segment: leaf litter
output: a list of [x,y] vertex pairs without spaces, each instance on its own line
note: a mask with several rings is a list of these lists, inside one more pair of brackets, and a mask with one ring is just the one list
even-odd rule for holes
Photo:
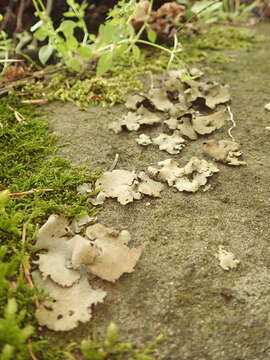
[[210,163],[205,160],[201,160],[196,157],[192,157],[188,163],[184,167],[180,168],[175,160],[171,159],[167,159],[158,163],[158,167],[149,167],[148,171],[151,177],[163,182],[167,182],[169,186],[173,186],[179,191],[194,192],[198,191],[199,188],[207,183],[207,178],[212,176],[215,173],[219,172],[219,170],[214,164]]
[[[111,171],[104,172],[96,182],[95,184],[96,190],[100,190],[100,191],[96,198],[91,201],[93,205],[99,205],[103,204],[106,198],[116,198],[120,204],[125,205],[134,201],[135,200],[140,200],[144,195],[148,195],[156,197],[160,197],[160,193],[163,189],[163,186],[158,186],[155,182],[148,178],[146,174],[142,176],[141,172],[138,176],[133,170],[133,172],[125,170],[115,170]],[[159,193],[155,190],[159,187]]]
[[88,274],[92,274],[110,282],[114,282],[125,273],[132,273],[144,249],[144,244],[132,249],[127,246],[131,239],[130,233],[126,230],[118,231],[98,223],[87,227],[85,236],[75,235],[70,232],[68,219],[58,215],[51,215],[47,221],[38,232],[35,250],[48,250],[47,254],[38,254],[39,258],[43,257],[43,262],[37,261],[38,269],[32,273],[37,287],[43,289],[48,296],[54,300],[44,300],[36,311],[36,317],[40,325],[47,326],[50,330],[65,331],[73,329],[81,322],[85,322],[91,320],[91,306],[103,301],[107,293],[101,289],[93,289],[89,283]]
[[[70,223],[64,216],[52,215],[40,230],[37,237],[36,250],[47,250],[47,253],[39,253],[37,263],[39,269],[32,274],[35,280],[53,301],[45,300],[35,313],[40,324],[57,331],[66,331],[74,328],[81,322],[85,322],[91,320],[91,306],[103,301],[106,294],[102,289],[93,289],[89,283],[88,272],[104,280],[114,282],[120,278],[123,273],[129,273],[133,271],[144,249],[144,245],[129,249],[130,234],[127,230],[117,231],[98,223],[87,228],[84,236],[79,235],[85,226],[96,219],[86,216],[75,219]],[[161,133],[154,138],[146,134],[141,134],[136,140],[139,145],[146,146],[153,144],[173,155],[177,155],[184,147],[187,140],[195,140],[200,136],[208,135],[221,128],[230,117],[223,105],[231,101],[228,87],[214,82],[202,81],[203,73],[196,69],[188,72],[182,69],[177,71],[170,71],[160,83],[160,87],[153,87],[153,82],[148,92],[128,96],[125,106],[130,111],[119,119],[111,123],[109,127],[113,132],[118,133],[124,130],[137,131],[143,126],[148,126],[165,124],[171,133]],[[89,200],[94,205],[102,205],[106,198],[116,198],[122,206],[146,196],[160,197],[165,183],[181,192],[195,192],[207,184],[208,178],[220,171],[215,165],[203,159],[192,157],[188,163],[181,168],[173,158],[158,162],[157,166],[148,166],[148,173],[123,170],[113,170],[104,172],[96,182],[94,190],[90,184],[82,184],[77,188],[78,194],[89,194]],[[230,165],[241,165],[245,163],[237,158],[242,155],[239,144],[233,141],[221,140],[209,140],[204,142],[203,149],[208,156]],[[220,247],[219,252],[216,256],[224,270],[235,268],[239,262],[233,254]],[[197,102],[202,98],[205,108],[200,113]],[[93,199],[91,193],[98,190],[99,194]]]
[[141,134],[136,140],[136,141],[139,145],[146,146],[153,144],[158,146],[160,150],[166,151],[170,154],[179,154],[181,150],[185,147],[185,139],[181,136],[179,131],[173,131],[175,132],[171,135],[170,135],[163,133],[160,134],[156,137],[152,139],[149,135]]
[[217,161],[230,165],[235,166],[246,165],[246,162],[238,159],[242,156],[242,152],[240,150],[240,144],[237,143],[233,141],[227,140],[218,140],[220,141],[213,140],[209,140],[203,143],[203,151],[209,156],[213,158]]

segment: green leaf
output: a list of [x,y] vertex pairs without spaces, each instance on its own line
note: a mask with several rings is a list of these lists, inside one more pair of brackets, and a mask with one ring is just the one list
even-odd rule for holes
[[103,55],[99,58],[97,65],[97,76],[101,76],[102,75],[110,69],[112,65],[113,55],[113,53],[111,52],[108,53]]
[[67,62],[66,60],[66,64],[70,70],[77,72],[79,72],[81,69],[81,63],[78,59],[74,57],[75,58],[70,57],[70,58]]
[[73,34],[74,30],[75,27],[77,26],[75,22],[71,20],[66,20],[62,22],[58,29],[58,31],[62,31],[66,37]]
[[46,30],[47,29],[45,29],[42,27],[39,28],[39,30],[38,28],[34,34],[34,36],[37,40],[41,41],[45,40],[48,36],[48,34]]
[[147,37],[149,41],[155,43],[157,36],[156,32],[150,28],[150,29],[147,30]]
[[77,49],[79,44],[76,38],[74,37],[76,36],[71,35],[67,37],[66,38],[66,44],[67,48],[69,51],[73,51]]
[[140,58],[141,52],[139,48],[139,47],[134,44],[132,47],[132,53],[135,60],[139,60]]
[[49,44],[42,46],[39,51],[39,58],[42,64],[45,65],[48,60],[51,56],[53,52],[53,47]]
[[90,46],[86,46],[85,44],[85,46],[81,45],[78,49],[77,51],[82,60],[89,61],[92,57],[93,52]]

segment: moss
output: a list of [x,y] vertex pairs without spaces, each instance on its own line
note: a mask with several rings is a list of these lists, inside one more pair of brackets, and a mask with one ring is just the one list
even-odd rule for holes
[[[137,61],[128,55],[120,57],[110,71],[102,77],[96,77],[95,72],[90,69],[86,69],[83,74],[77,75],[72,75],[63,71],[55,73],[46,81],[38,81],[34,80],[23,87],[23,94],[28,97],[40,98],[44,97],[50,100],[58,100],[66,102],[72,102],[82,108],[86,107],[90,104],[112,105],[123,102],[125,95],[129,92],[133,92],[142,88],[142,84],[138,79],[141,74],[145,75],[148,72],[159,73],[167,69],[168,62],[169,58],[167,54],[152,48],[148,49],[143,48],[141,58]],[[242,29],[230,26],[218,25],[201,27],[196,35],[190,35],[190,31],[184,30],[179,34],[179,39],[182,46],[182,50],[178,55],[178,62],[175,58],[171,66],[173,69],[200,62],[207,62],[207,65],[225,63],[232,60],[232,56],[221,54],[220,50],[245,49],[250,49],[256,45],[261,39],[253,35],[251,31],[247,29]]]

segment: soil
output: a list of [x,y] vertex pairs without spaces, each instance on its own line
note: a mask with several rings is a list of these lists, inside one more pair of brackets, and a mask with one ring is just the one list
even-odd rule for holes
[[[80,340],[95,331],[103,333],[111,320],[120,326],[122,337],[143,345],[162,332],[165,338],[159,347],[158,360],[264,360],[270,358],[270,319],[269,314],[270,292],[270,242],[269,224],[270,202],[269,184],[270,166],[270,133],[264,128],[270,125],[270,112],[264,111],[264,105],[270,101],[270,44],[269,36],[264,45],[250,52],[234,51],[234,61],[222,67],[222,74],[215,78],[230,85],[232,97],[231,106],[237,126],[233,131],[234,138],[242,144],[247,167],[235,168],[219,164],[220,173],[211,179],[211,188],[207,191],[189,195],[176,192],[169,188],[164,191],[160,200],[148,198],[123,206],[113,200],[107,200],[98,217],[100,223],[120,229],[127,228],[132,235],[132,245],[147,243],[145,252],[133,273],[125,275],[113,285],[96,280],[96,285],[100,285],[109,292],[104,303],[96,307],[92,321],[63,336],[63,340]],[[145,169],[150,165],[170,157],[175,158],[182,166],[194,155],[202,157],[202,143],[205,138],[189,143],[180,155],[170,156],[151,147],[141,148],[134,142],[139,133],[124,132],[115,136],[108,129],[108,124],[124,111],[122,106],[108,108],[92,107],[83,112],[70,104],[53,104],[47,107],[52,129],[59,134],[61,143],[70,143],[61,149],[61,153],[72,160],[75,165],[86,163],[92,170],[97,168],[108,169],[117,153],[121,156],[116,168],[132,170]],[[234,253],[241,262],[237,269],[225,271],[220,267],[215,255],[220,244]],[[228,126],[211,137],[228,139]],[[258,28],[258,32],[270,33],[270,24],[265,24]],[[50,333],[51,338],[55,338],[55,333]]]

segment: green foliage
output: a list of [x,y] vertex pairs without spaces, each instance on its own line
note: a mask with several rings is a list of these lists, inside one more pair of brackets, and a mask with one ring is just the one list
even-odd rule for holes
[[[15,250],[16,242],[19,239],[14,236],[13,249],[9,246],[1,246],[0,249],[0,359],[3,360],[15,359],[22,360],[27,360],[29,357],[26,341],[33,332],[35,328],[30,323],[32,316],[29,311],[32,305],[33,297],[33,291],[25,284],[21,266],[21,263],[26,257],[21,251]],[[5,236],[2,232],[1,237]]]
[[8,202],[9,198],[9,192],[10,191],[7,190],[0,192],[0,234],[4,232],[13,234],[19,237],[21,233],[18,227],[22,219],[22,215],[20,212],[12,211],[8,213],[6,210],[6,206]]
[[117,326],[112,322],[108,327],[106,336],[104,340],[100,342],[95,342],[88,340],[82,340],[80,349],[86,360],[127,360],[125,359],[134,360],[154,360],[153,356],[156,351],[156,344],[162,340],[162,336],[160,336],[156,339],[157,340],[143,349],[137,349],[132,343],[128,342],[120,342],[119,337],[118,330]]
[[[3,75],[7,68],[9,64],[17,60],[11,59],[9,57],[10,51],[13,49],[12,40],[8,38],[8,37],[7,33],[3,30],[0,30],[0,64],[1,68],[2,68],[0,72],[0,76]],[[3,18],[3,17],[0,13],[0,24]]]
[[[93,36],[88,33],[84,20],[84,15],[87,4],[83,3],[82,5],[77,4],[74,0],[67,0],[70,10],[64,13],[65,19],[60,25],[58,29],[55,29],[52,21],[46,12],[44,5],[41,0],[32,0],[40,20],[30,29],[34,32],[34,36],[40,41],[48,40],[47,44],[42,46],[39,51],[39,55],[40,61],[45,65],[54,52],[64,63],[71,71],[80,71],[83,61],[90,60],[92,55],[92,51],[88,44],[93,40]],[[75,36],[75,31],[78,29],[84,33],[84,38],[82,42],[79,42]],[[70,18],[75,19],[77,20],[71,20]]]
[[25,316],[25,311],[18,312],[18,307],[15,298],[9,299],[4,312],[4,317],[0,319],[0,356],[1,360],[22,359],[26,359],[28,353],[26,343],[26,341],[30,336],[33,333],[34,329],[31,325],[27,325],[22,328],[21,324]]
[[200,22],[204,24],[208,24],[216,22],[227,21],[231,22],[242,21],[246,19],[250,15],[253,8],[258,5],[258,1],[252,1],[249,5],[241,0],[204,0],[200,1],[195,2],[187,1],[184,2],[188,9],[187,12],[187,17],[190,19],[195,17],[195,16],[199,17]]
[[[111,71],[116,61],[123,55],[128,55],[139,61],[141,53],[140,49],[137,45],[140,43],[151,45],[164,51],[172,57],[178,59],[177,54],[180,50],[178,47],[171,50],[156,44],[156,33],[151,29],[146,20],[137,35],[131,23],[132,17],[136,10],[138,5],[137,0],[121,1],[110,11],[105,24],[100,25],[97,37],[88,32],[84,19],[84,15],[87,4],[78,5],[74,0],[66,0],[70,7],[69,11],[63,14],[64,20],[56,30],[51,19],[46,12],[44,5],[41,0],[32,0],[40,20],[32,28],[35,37],[40,41],[48,40],[48,43],[40,48],[39,55],[40,60],[45,65],[53,53],[62,60],[69,70],[77,72],[81,71],[86,63],[97,59],[97,69],[96,73],[98,77],[102,76],[106,72]],[[79,29],[83,34],[83,41],[79,42],[75,36],[76,29]],[[139,38],[146,29],[148,41],[142,40]],[[150,0],[149,15],[154,1]]]

